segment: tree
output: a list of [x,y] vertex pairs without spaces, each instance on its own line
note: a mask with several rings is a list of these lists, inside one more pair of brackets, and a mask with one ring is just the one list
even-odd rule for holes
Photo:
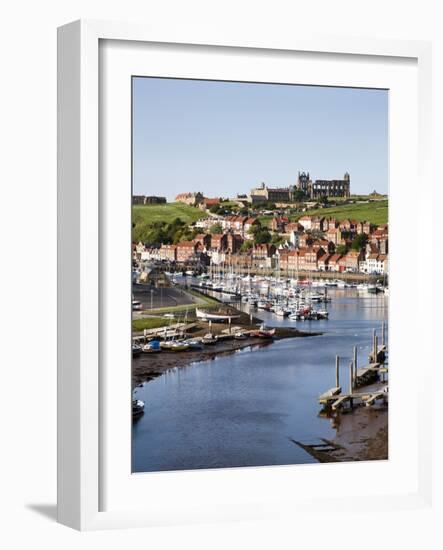
[[221,209],[220,205],[217,204],[212,206],[209,209],[210,212],[214,214],[218,214],[222,208]]
[[336,253],[342,255],[346,254],[347,250],[347,249],[346,245],[345,245],[341,244],[343,245],[338,245],[336,249]]
[[268,229],[264,228],[260,228],[255,234],[254,239],[255,244],[265,244],[270,242],[272,237],[271,234]]
[[293,200],[296,202],[301,202],[307,199],[308,198],[306,194],[302,189],[296,188],[293,192]]
[[253,246],[253,241],[251,240],[245,240],[241,246],[240,249],[241,252],[246,252],[252,248]]
[[212,225],[210,229],[210,233],[213,234],[221,234],[223,231],[222,225],[219,223],[215,223],[217,224]]
[[364,233],[360,233],[362,234],[357,235],[354,239],[351,246],[352,249],[358,251],[365,247],[368,239],[367,235]]
[[278,247],[279,245],[284,243],[286,241],[284,237],[283,237],[277,233],[272,234],[271,243]]

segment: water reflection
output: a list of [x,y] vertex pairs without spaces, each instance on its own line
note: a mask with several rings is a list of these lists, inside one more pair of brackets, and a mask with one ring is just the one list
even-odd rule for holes
[[[297,322],[296,326],[304,330],[325,331],[322,336],[282,340],[266,347],[243,350],[234,354],[181,369],[175,369],[137,389],[137,397],[146,401],[146,412],[133,427],[133,471],[138,472],[207,468],[291,464],[315,462],[306,452],[292,443],[291,439],[306,441],[333,437],[336,420],[321,418],[316,397],[335,383],[335,355],[342,357],[340,376],[345,389],[349,376],[348,366],[354,344],[359,349],[360,364],[366,363],[370,348],[373,328],[380,328],[382,319],[387,321],[387,298],[383,295],[362,295],[354,289],[335,289],[329,291],[333,301],[327,305],[331,315],[329,321]],[[259,314],[269,325],[280,326],[295,324],[260,310]]]

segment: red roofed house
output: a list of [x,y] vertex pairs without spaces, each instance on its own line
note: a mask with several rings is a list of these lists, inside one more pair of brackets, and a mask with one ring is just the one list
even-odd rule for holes
[[307,215],[303,216],[297,221],[304,227],[305,230],[311,230],[312,228],[312,217]]
[[226,245],[228,251],[233,254],[237,253],[240,249],[244,241],[243,237],[239,234],[229,233],[227,235]]
[[338,272],[340,269],[339,262],[342,256],[339,254],[333,254],[333,255],[329,257],[328,262],[329,271],[333,271]]
[[322,256],[326,254],[323,248],[315,249],[311,247],[307,247],[299,250],[299,269],[307,271],[316,271],[318,268],[318,259]]
[[218,206],[220,203],[220,199],[218,198],[204,198],[202,202],[199,204],[199,208],[203,209],[205,210],[210,208],[213,206]]
[[326,233],[326,239],[336,245],[340,244],[342,240],[342,234],[340,229],[338,228],[330,228]]
[[329,267],[329,259],[330,259],[332,255],[330,254],[325,254],[319,258],[317,264],[319,272],[320,271],[328,271]]
[[254,259],[257,260],[269,258],[276,252],[276,248],[274,245],[266,243],[267,244],[258,244],[254,246],[252,254]]
[[312,218],[311,227],[312,230],[323,231],[324,231],[325,227],[325,218],[323,217],[319,217],[315,216],[317,217]]
[[211,237],[211,250],[214,250],[219,252],[226,251],[228,247],[227,236],[226,232],[225,234],[213,234]]
[[345,270],[355,272],[359,271],[360,262],[365,259],[365,254],[363,251],[349,250],[345,256]]
[[211,246],[211,234],[206,234],[202,233],[195,236],[194,241],[194,242],[202,244],[202,248],[209,249]]
[[300,235],[298,239],[298,244],[300,248],[304,248],[312,245],[314,240],[313,239],[309,234],[304,233]]
[[377,227],[377,229],[372,233],[371,238],[371,243],[375,245],[379,253],[384,254],[388,254],[388,225],[382,225]]
[[177,244],[177,262],[185,262],[194,257],[199,249],[201,251],[202,245],[193,241],[182,241]]
[[289,223],[289,219],[286,217],[280,217],[274,216],[270,224],[270,229],[273,231],[280,232],[284,232],[285,230],[286,225]]

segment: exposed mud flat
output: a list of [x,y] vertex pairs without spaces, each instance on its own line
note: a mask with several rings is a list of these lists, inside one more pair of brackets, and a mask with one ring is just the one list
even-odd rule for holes
[[[250,347],[258,347],[271,345],[275,341],[288,338],[316,336],[322,333],[305,332],[289,327],[280,327],[276,329],[276,334],[274,339],[266,339],[250,337],[244,340],[239,340],[231,339],[219,342],[213,345],[207,345],[201,350],[179,352],[163,351],[159,353],[149,354],[142,354],[133,358],[132,365],[132,383],[133,387],[156,378],[171,369],[185,367],[196,362],[205,361]],[[201,331],[192,335],[193,337],[202,336]],[[212,331],[217,334],[216,330]],[[225,324],[222,328],[226,328]]]

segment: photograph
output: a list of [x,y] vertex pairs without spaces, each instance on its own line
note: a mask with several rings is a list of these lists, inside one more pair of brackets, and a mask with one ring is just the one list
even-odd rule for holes
[[132,297],[132,376],[132,473],[388,460],[389,334],[389,89],[335,87],[294,84],[132,76],[132,216],[130,254]]

